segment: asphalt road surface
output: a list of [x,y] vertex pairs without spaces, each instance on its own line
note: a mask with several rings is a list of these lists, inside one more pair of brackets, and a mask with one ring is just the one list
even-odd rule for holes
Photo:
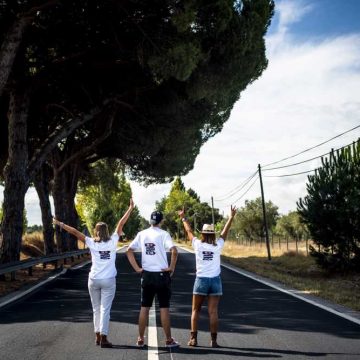
[[360,325],[340,317],[261,283],[238,274],[228,269],[222,269],[224,295],[221,300],[219,309],[220,325],[218,341],[222,348],[214,349],[209,347],[210,337],[208,329],[208,318],[206,306],[202,310],[199,326],[198,347],[194,348],[186,346],[189,336],[192,288],[195,275],[195,260],[193,254],[181,251],[173,281],[173,291],[171,315],[173,337],[181,343],[181,347],[170,351],[164,347],[164,337],[157,310],[157,316],[151,316],[150,325],[156,320],[158,328],[150,326],[148,341],[150,346],[140,349],[135,346],[137,335],[137,321],[140,304],[140,276],[132,271],[124,253],[118,254],[117,261],[118,274],[117,279],[117,290],[112,309],[109,339],[115,345],[113,349],[102,349],[94,344],[91,306],[87,288],[87,277],[90,265],[77,270],[71,270],[25,298],[0,309],[0,360],[53,360],[102,359],[172,360],[205,359],[210,360],[255,359],[360,359]]

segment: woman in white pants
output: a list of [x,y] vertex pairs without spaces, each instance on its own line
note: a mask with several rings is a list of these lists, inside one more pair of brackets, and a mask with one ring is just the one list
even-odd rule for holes
[[107,338],[109,330],[110,312],[116,289],[116,282],[115,278],[117,273],[115,265],[116,255],[117,243],[122,232],[123,227],[128,219],[134,206],[133,200],[130,198],[130,204],[128,209],[118,223],[115,231],[112,236],[109,235],[108,226],[102,222],[97,223],[94,230],[94,237],[92,238],[86,236],[76,229],[61,222],[54,218],[52,222],[76,237],[87,245],[91,252],[92,266],[89,274],[88,287],[93,309],[93,314],[94,328],[96,336],[95,343],[103,348],[110,348],[112,345]]

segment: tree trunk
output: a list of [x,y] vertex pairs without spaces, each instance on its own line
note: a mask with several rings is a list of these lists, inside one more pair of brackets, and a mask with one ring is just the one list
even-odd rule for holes
[[49,182],[50,178],[49,174],[49,170],[46,165],[43,165],[39,171],[33,179],[36,190],[40,201],[40,205],[42,217],[43,230],[44,244],[44,251],[46,255],[52,254],[56,252],[56,248],[54,240],[54,231],[52,221],[52,217],[50,201],[49,196],[50,191],[49,186]]
[[[78,166],[75,164],[71,164],[63,171],[59,173],[55,172],[53,187],[53,195],[55,211],[55,217],[61,221],[73,227],[78,228],[78,215],[75,208],[74,198],[75,198],[78,180]],[[58,248],[62,251],[74,250],[78,249],[76,238],[64,231],[60,231],[60,227],[56,227],[56,237]]]
[[30,17],[23,18],[17,19],[15,23],[11,26],[7,33],[1,46],[0,53],[0,96],[1,96],[6,85],[12,69],[13,64],[23,37],[24,31],[31,21]]
[[29,104],[29,98],[28,93],[16,88],[11,94],[8,116],[8,131],[9,135],[8,156],[7,162],[4,171],[4,183],[5,181],[3,209],[4,207],[3,219],[1,227],[2,237],[0,263],[7,263],[19,260],[23,229],[23,221],[24,201],[26,192],[29,186],[29,177],[27,171],[28,158],[27,137],[27,120]]

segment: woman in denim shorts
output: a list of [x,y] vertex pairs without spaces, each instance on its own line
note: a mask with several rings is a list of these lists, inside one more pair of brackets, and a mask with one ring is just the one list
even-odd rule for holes
[[178,212],[184,226],[187,235],[194,249],[196,257],[196,277],[193,290],[191,326],[191,334],[188,346],[197,346],[197,325],[200,313],[201,307],[205,299],[208,298],[208,308],[211,337],[210,345],[213,347],[219,347],[217,340],[218,318],[218,305],[222,291],[222,284],[220,274],[221,270],[220,265],[220,257],[222,249],[233,219],[236,213],[236,207],[231,207],[231,213],[221,233],[220,238],[216,239],[216,236],[213,224],[204,224],[201,233],[201,240],[196,238],[193,233],[190,225],[186,218],[184,209]]

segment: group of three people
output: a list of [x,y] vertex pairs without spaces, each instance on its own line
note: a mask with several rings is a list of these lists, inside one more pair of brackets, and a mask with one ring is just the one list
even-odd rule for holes
[[[161,322],[166,338],[165,347],[176,347],[180,345],[171,335],[170,317],[171,277],[175,270],[178,255],[178,251],[171,238],[169,233],[160,228],[164,215],[158,211],[154,211],[151,215],[149,228],[139,232],[129,245],[127,251],[127,257],[134,270],[141,275],[141,307],[139,317],[139,334],[137,342],[137,347],[143,347],[145,343],[144,338],[149,311],[156,295],[159,305]],[[115,264],[117,244],[123,229],[134,207],[134,203],[131,198],[129,207],[118,223],[112,236],[109,235],[108,226],[102,222],[97,223],[94,230],[94,238],[88,237],[76,229],[56,219],[53,222],[86,244],[91,251],[92,264],[88,281],[88,287],[93,310],[93,318],[96,344],[104,348],[113,347],[107,338],[109,331],[110,312],[116,289],[116,268]],[[192,244],[196,257],[196,277],[193,289],[191,324],[191,331],[188,346],[197,346],[197,325],[202,304],[207,297],[212,347],[218,347],[217,339],[218,321],[218,305],[222,291],[222,285],[220,275],[220,255],[232,221],[236,213],[236,207],[231,207],[230,215],[218,239],[216,237],[213,225],[204,224],[201,234],[201,239],[196,238],[186,217],[184,209],[179,211],[178,214],[182,221],[187,235]],[[140,267],[134,256],[134,251],[140,249],[142,254]],[[168,249],[172,254],[169,266],[166,253]]]

